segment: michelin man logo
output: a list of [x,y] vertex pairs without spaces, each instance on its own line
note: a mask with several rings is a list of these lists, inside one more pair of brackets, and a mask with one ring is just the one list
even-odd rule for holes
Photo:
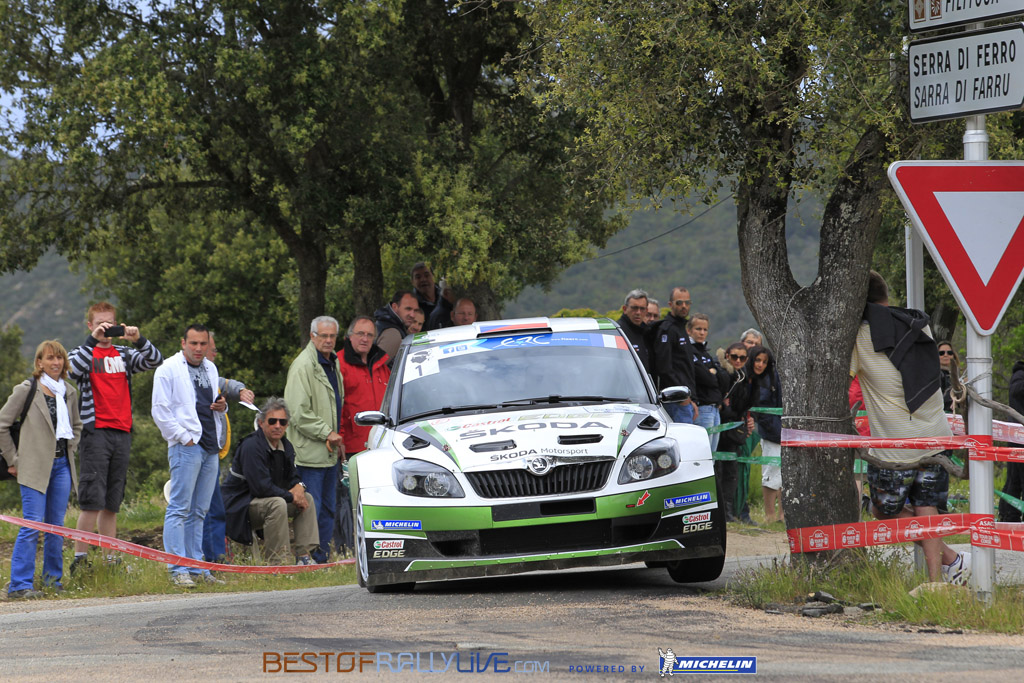
[[660,677],[664,677],[666,673],[670,676],[674,675],[673,670],[676,659],[673,651],[670,647],[664,652],[659,646],[659,654],[662,659],[662,665],[660,673]]

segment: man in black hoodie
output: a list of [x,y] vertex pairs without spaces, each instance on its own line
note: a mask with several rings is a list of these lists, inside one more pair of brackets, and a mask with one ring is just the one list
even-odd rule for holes
[[[1024,361],[1017,361],[1013,367],[1009,390],[1009,407],[1024,415]],[[1021,499],[1024,495],[1024,463],[1007,463],[1007,477],[1002,493]],[[1005,500],[999,499],[999,518],[1001,522],[1022,522],[1022,513]],[[1023,444],[1008,444],[1020,447]]]
[[632,345],[646,371],[651,373],[650,353],[648,343],[648,327],[645,322],[647,311],[648,294],[643,290],[635,289],[627,294],[622,309],[623,313],[618,322],[622,330]]
[[[685,287],[676,287],[671,290],[669,301],[670,311],[658,328],[653,347],[654,363],[653,374],[660,389],[675,386],[686,386],[695,397],[696,390],[692,351],[689,347],[690,339],[686,329],[691,302],[690,294]],[[695,424],[694,405],[689,398],[686,402],[675,404],[666,404],[666,408],[675,422]]]
[[410,291],[402,290],[395,293],[390,303],[374,311],[374,319],[377,332],[377,344],[390,358],[394,359],[402,340],[407,335],[408,326],[415,321],[415,311],[420,309],[415,295]]

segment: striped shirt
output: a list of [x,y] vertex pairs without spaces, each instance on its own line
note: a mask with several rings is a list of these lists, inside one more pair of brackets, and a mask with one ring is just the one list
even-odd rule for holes
[[[93,356],[97,340],[90,335],[85,343],[69,352],[69,377],[77,383],[79,389],[80,413],[83,424],[91,424],[96,421],[95,403],[91,378],[94,360]],[[156,368],[164,361],[160,351],[147,339],[140,337],[134,348],[114,346],[123,360],[127,379],[134,373]]]

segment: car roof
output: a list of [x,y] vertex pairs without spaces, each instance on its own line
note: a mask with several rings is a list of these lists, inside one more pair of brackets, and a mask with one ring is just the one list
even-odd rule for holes
[[592,331],[617,329],[617,325],[608,318],[558,318],[537,317],[502,320],[482,321],[463,326],[444,328],[416,334],[411,341],[412,346],[440,342],[459,342],[484,337],[539,333]]

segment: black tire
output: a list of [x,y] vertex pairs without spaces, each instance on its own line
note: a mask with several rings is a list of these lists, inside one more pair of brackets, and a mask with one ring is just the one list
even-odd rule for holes
[[720,576],[724,568],[727,537],[726,525],[720,481],[716,477],[716,493],[719,506],[712,514],[712,519],[719,531],[719,538],[722,550],[721,556],[699,558],[666,563],[666,567],[671,578],[678,583],[692,583],[713,581]]

